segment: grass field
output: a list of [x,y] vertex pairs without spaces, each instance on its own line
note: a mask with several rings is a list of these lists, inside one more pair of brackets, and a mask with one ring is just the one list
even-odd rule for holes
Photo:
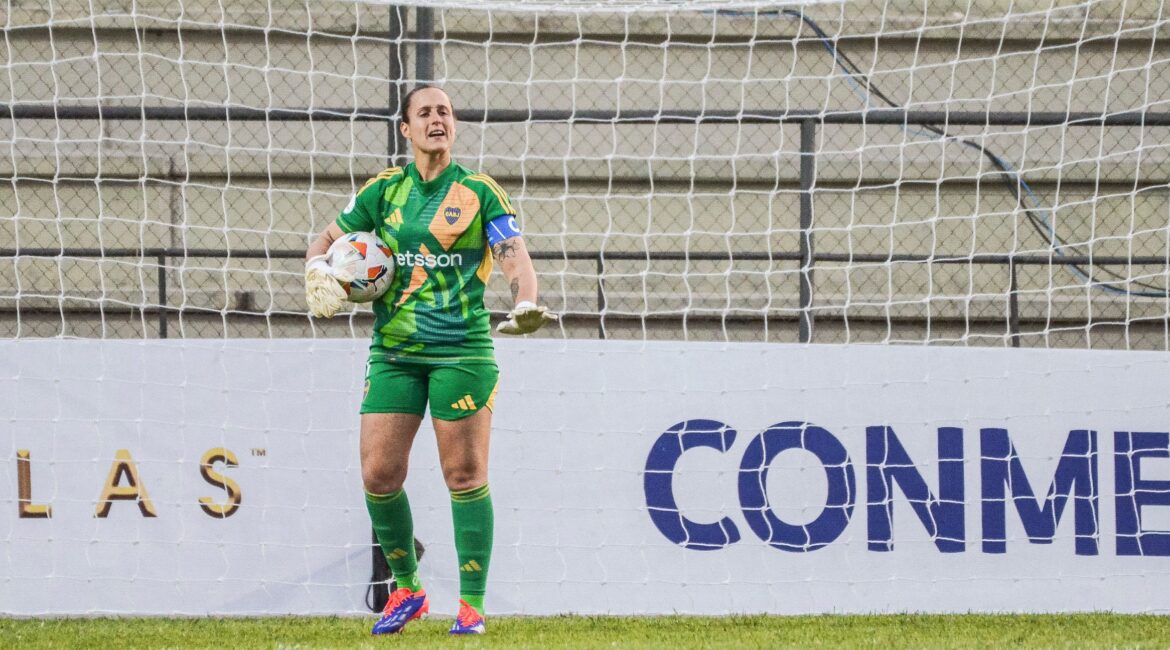
[[662,617],[561,617],[543,618],[497,617],[489,619],[489,635],[475,638],[451,638],[445,633],[451,621],[439,617],[413,623],[399,636],[373,638],[367,633],[374,618],[302,618],[192,619],[106,618],[84,619],[0,619],[0,648],[418,648],[671,648],[878,648],[897,647],[920,648],[1170,648],[1170,616],[1129,616],[1106,614],[1070,615],[957,615]]

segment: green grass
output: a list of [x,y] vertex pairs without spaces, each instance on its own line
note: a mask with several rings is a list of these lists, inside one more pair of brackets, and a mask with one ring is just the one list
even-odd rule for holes
[[1064,648],[1170,648],[1170,617],[1099,614],[1070,615],[950,615],[660,617],[490,617],[488,636],[475,638],[450,638],[445,634],[450,622],[441,616],[411,624],[402,635],[372,638],[368,632],[374,618],[191,618],[0,619],[0,648],[416,648],[671,648],[859,648],[991,648],[995,647]]

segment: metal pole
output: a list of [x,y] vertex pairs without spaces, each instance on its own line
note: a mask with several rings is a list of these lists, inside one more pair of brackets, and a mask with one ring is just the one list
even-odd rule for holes
[[423,84],[434,80],[434,9],[430,7],[417,7],[415,11],[416,31],[416,79],[418,83]]
[[597,277],[597,292],[598,328],[598,333],[599,339],[606,339],[606,334],[604,324],[604,311],[606,307],[606,301],[604,287],[605,259],[602,253],[598,252],[596,259]]
[[[393,167],[402,163],[405,150],[405,143],[398,127],[399,121],[397,117],[405,83],[406,51],[404,44],[407,17],[405,6],[391,6],[389,12],[388,35],[389,43],[388,74],[387,167]],[[372,544],[371,550],[372,570],[370,592],[372,600],[369,604],[372,611],[381,612],[389,598],[390,588],[389,583],[393,576],[379,542],[376,532],[372,528],[371,532]]]
[[805,120],[800,123],[800,201],[799,220],[800,233],[799,244],[800,262],[799,295],[800,311],[798,335],[800,343],[811,343],[813,334],[814,318],[812,310],[813,296],[813,267],[815,251],[812,231],[813,211],[813,198],[812,194],[815,175],[815,152],[816,122],[812,120]]
[[1016,348],[1020,347],[1020,323],[1018,299],[1018,288],[1017,267],[1014,260],[1009,262],[1008,266],[1009,274],[1009,295],[1008,299],[1009,317],[1009,334],[1012,347]]
[[404,43],[406,28],[406,8],[399,6],[391,6],[390,11],[388,36],[390,41],[389,68],[389,91],[388,96],[389,110],[387,150],[387,166],[392,167],[402,164],[406,149],[404,140],[399,130],[397,115],[406,82],[405,74],[407,53]]
[[159,302],[158,315],[159,338],[164,339],[168,337],[167,289],[166,264],[167,258],[165,254],[161,254],[157,256],[158,270],[158,298]]
[[[1170,112],[1094,114],[1038,113],[1016,112],[1010,113],[934,112],[891,110],[832,112],[812,110],[742,112],[738,111],[695,110],[663,112],[659,110],[511,109],[493,109],[466,107],[459,112],[461,122],[522,123],[534,121],[567,121],[608,124],[620,119],[623,124],[770,124],[803,122],[811,119],[823,124],[907,125],[994,126],[1131,127],[1170,126]],[[0,103],[0,119],[172,121],[267,121],[322,122],[379,121],[387,119],[385,107],[289,107],[261,108],[242,106],[170,106],[60,105],[48,103]],[[426,66],[426,81],[433,78],[433,64]]]

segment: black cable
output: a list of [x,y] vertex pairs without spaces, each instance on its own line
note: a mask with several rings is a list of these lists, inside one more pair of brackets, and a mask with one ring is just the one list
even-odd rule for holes
[[[982,145],[963,137],[950,135],[945,129],[934,125],[926,124],[920,126],[946,140],[952,140],[977,151],[986,158],[999,170],[997,174],[1015,200],[1017,208],[1023,209],[1028,222],[1036,232],[1050,242],[1058,256],[1063,250],[1075,247],[1056,235],[1054,225],[1050,228],[1046,227],[1043,219],[1028,206],[1019,188],[1027,186],[1021,175],[1008,167],[998,156]],[[892,108],[905,109],[901,105],[881,91],[860,68],[817,23],[802,12],[789,9],[771,13],[775,15],[786,15],[797,19],[810,27],[835,60],[849,76],[863,86],[867,94],[878,98]],[[1106,266],[1092,266],[1100,273],[1149,291],[1134,291],[1126,287],[1093,280],[1093,275],[1077,263],[1062,262],[1068,267],[1074,269],[1093,286],[1099,286],[1132,296],[1167,298],[1170,293],[1164,288],[1126,277]]]

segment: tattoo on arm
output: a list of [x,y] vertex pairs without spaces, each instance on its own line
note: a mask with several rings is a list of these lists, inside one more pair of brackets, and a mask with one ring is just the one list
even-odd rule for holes
[[493,255],[497,263],[502,263],[503,260],[509,257],[513,257],[517,254],[515,244],[507,240],[505,240],[495,245],[492,249]]
[[512,279],[510,283],[510,289],[513,303],[515,303],[517,299],[519,292],[520,288],[520,284],[518,279]]

